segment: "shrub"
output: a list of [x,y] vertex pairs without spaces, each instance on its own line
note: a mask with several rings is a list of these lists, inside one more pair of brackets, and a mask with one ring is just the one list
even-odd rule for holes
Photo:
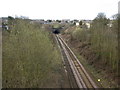
[[49,33],[45,32],[45,30],[42,30],[40,26],[39,28],[39,25],[30,24],[28,21],[19,19],[16,19],[15,22],[15,26],[12,27],[11,32],[12,33],[6,34],[8,32],[4,31],[3,34],[3,87],[6,88],[10,87],[11,88],[16,88],[34,87],[43,87],[47,84],[45,83],[53,78],[51,78],[52,73],[56,73],[60,68],[61,60],[59,52],[54,48],[50,38],[49,37]]
[[[84,42],[90,42],[91,44],[92,50],[96,53],[99,58],[98,60],[103,63],[103,66],[107,66],[110,67],[110,70],[115,71],[117,74],[118,72],[118,34],[117,36],[118,30],[118,23],[117,19],[113,20],[112,23],[112,27],[109,27],[110,21],[110,20],[106,18],[106,17],[103,13],[99,13],[98,15],[93,21],[91,25],[91,28],[88,30],[84,28],[75,27],[77,28],[73,30],[71,30],[72,32],[70,33],[72,37],[72,39],[73,39]],[[97,60],[96,61],[97,63]]]
[[[91,41],[93,50],[100,56],[101,60],[103,60],[102,62],[106,63],[107,64],[111,67],[112,70],[117,70],[118,58],[117,46],[118,48],[117,44],[118,45],[117,41],[118,43],[117,35],[115,28],[113,29],[111,29],[108,25],[109,22],[108,19],[99,17],[96,17],[98,18],[94,20],[92,24],[91,31]],[[117,28],[116,25],[115,27]]]
[[72,34],[72,38],[77,40],[80,41],[84,42],[85,41],[89,41],[90,39],[90,31],[89,30],[78,27],[77,26],[75,30],[73,30]]

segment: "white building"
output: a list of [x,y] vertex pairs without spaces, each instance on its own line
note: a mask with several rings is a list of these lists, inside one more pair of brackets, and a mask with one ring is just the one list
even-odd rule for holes
[[91,25],[89,24],[91,23],[86,23],[87,28],[89,29]]
[[76,22],[76,26],[79,26],[79,22]]

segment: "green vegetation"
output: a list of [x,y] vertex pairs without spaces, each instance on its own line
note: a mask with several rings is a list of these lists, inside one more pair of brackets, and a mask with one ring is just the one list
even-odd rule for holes
[[90,35],[90,31],[87,30],[79,27],[76,27],[74,31],[72,33],[72,39],[76,39],[76,40],[84,42],[85,41],[89,41],[90,37],[89,33]]
[[[71,37],[72,35],[71,40],[77,40],[81,42],[85,42],[90,43],[92,49],[97,56],[99,58],[95,61],[93,62],[101,62],[103,67],[109,67],[109,69],[111,72],[115,72],[116,73],[115,75],[119,74],[118,73],[118,35],[117,31],[118,29],[117,18],[113,20],[111,20],[107,19],[105,15],[103,13],[99,13],[97,17],[92,21],[90,29],[88,29],[77,27],[73,30],[72,30],[71,35]],[[112,27],[110,26],[112,23]]]
[[11,22],[12,24],[10,30],[7,31],[3,31],[3,88],[31,88],[50,87],[59,87],[58,84],[58,77],[60,76],[61,60],[60,54],[58,51],[54,46],[50,36],[48,32],[47,33],[44,27],[44,29],[38,24],[33,23],[31,24],[29,20],[21,19],[17,19],[13,20],[13,18]]
[[93,21],[91,29],[91,39],[92,47],[98,55],[101,60],[104,60],[101,62],[105,62],[103,63],[110,66],[112,70],[117,70],[118,68],[118,48],[117,29],[118,26],[116,25],[117,20],[113,20],[113,26],[111,27],[109,27],[109,23],[110,21],[108,18],[107,20],[105,16],[99,16]]

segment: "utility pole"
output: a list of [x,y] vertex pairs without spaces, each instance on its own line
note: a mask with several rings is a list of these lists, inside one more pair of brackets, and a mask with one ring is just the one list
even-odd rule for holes
[[[120,0],[118,3],[118,71],[117,69],[118,73],[118,78],[120,75]],[[118,87],[119,89],[120,82],[118,79]]]
[[[0,89],[2,89],[2,27],[0,27]],[[2,18],[0,18],[0,26],[2,26]]]

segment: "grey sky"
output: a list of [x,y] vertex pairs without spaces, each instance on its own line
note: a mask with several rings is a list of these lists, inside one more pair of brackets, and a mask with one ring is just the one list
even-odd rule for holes
[[32,19],[94,19],[97,15],[100,12],[104,12],[108,18],[117,13],[118,13],[118,4],[119,0],[2,0],[1,3],[0,8],[1,14],[0,12],[0,17],[9,16],[7,15],[13,16],[17,15],[18,16],[27,16]]

